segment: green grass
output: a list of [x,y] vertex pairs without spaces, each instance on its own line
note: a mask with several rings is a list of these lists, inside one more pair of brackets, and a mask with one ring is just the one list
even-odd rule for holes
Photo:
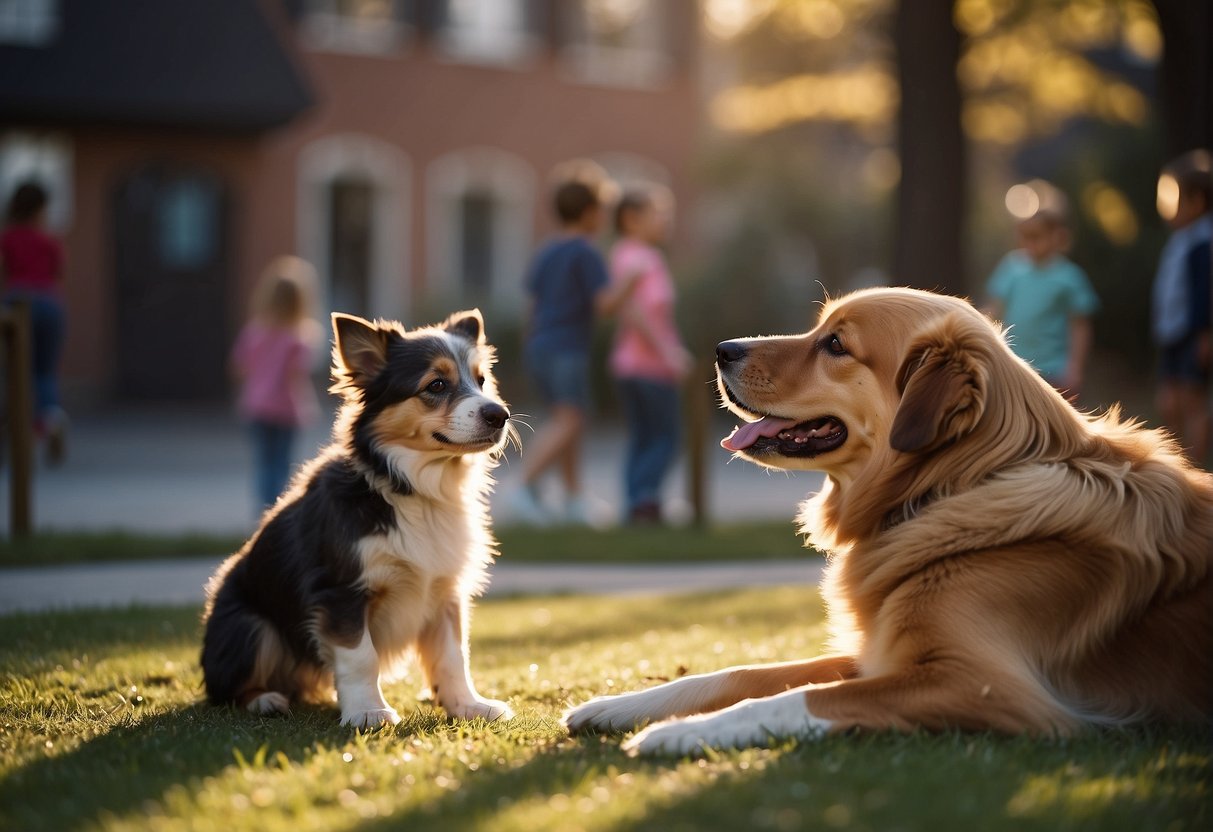
[[[513,562],[605,563],[774,559],[804,557],[803,545],[790,520],[698,528],[618,528],[601,531],[565,526],[558,531],[519,527],[504,527],[496,530],[504,557]],[[190,556],[217,556],[231,553],[243,543],[243,538],[197,534],[179,535],[149,535],[114,531],[110,532],[53,532],[0,541],[0,566],[43,565]]]
[[720,593],[665,600],[575,597],[489,601],[478,607],[473,628],[472,667],[482,694],[508,699],[520,716],[506,725],[447,721],[430,706],[414,704],[420,683],[412,677],[385,689],[406,720],[395,728],[367,735],[340,728],[332,708],[301,708],[289,719],[270,719],[198,704],[198,611],[190,608],[0,617],[0,829],[27,830],[385,830],[403,828],[508,830],[899,829],[1178,830],[1207,828],[1213,819],[1209,786],[1211,736],[1208,731],[1148,730],[1096,734],[1064,742],[971,735],[852,736],[713,755],[707,760],[638,760],[621,754],[617,737],[566,737],[556,721],[565,701],[645,686],[660,679],[746,661],[791,659],[816,653],[825,634],[819,605],[800,588]]

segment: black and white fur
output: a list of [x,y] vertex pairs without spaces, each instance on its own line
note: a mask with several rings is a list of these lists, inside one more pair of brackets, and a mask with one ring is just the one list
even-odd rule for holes
[[208,583],[202,663],[207,697],[212,703],[237,703],[258,714],[288,712],[291,701],[331,701],[334,686],[343,724],[364,728],[400,722],[399,714],[383,699],[379,679],[396,676],[415,652],[437,701],[452,718],[512,718],[508,704],[479,696],[468,673],[469,600],[483,589],[494,550],[486,501],[491,485],[490,472],[512,429],[492,377],[493,349],[486,344],[482,316],[475,310],[456,314],[441,325],[406,332],[399,324],[334,314],[334,390],[344,398],[331,445],[302,469],[244,547],[225,561]]

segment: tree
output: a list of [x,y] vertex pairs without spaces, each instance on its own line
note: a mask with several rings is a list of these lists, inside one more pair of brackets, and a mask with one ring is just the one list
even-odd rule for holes
[[1213,4],[1188,0],[1153,0],[1163,37],[1164,46],[1160,76],[1160,95],[1165,123],[1167,154],[1171,158],[1192,148],[1213,146]]
[[957,73],[962,38],[953,21],[953,0],[901,0],[894,17],[894,40],[901,95],[897,121],[901,176],[897,200],[897,226],[895,230],[894,281],[945,291],[963,290],[963,264],[962,239],[965,202],[965,143],[961,119],[962,98]]

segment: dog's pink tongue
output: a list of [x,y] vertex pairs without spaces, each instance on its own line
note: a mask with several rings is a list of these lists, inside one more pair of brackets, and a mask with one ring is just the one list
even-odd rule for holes
[[749,447],[761,437],[772,438],[780,432],[796,425],[794,420],[781,419],[768,416],[754,422],[746,423],[738,427],[727,437],[721,441],[721,447],[731,451],[741,451]]

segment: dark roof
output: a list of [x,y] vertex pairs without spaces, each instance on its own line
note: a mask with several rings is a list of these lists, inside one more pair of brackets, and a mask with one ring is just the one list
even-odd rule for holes
[[58,29],[54,39],[44,47],[0,45],[0,121],[39,121],[161,125],[222,130],[257,130],[283,124],[313,103],[309,86],[281,39],[283,31],[264,13],[261,0],[60,0]]

